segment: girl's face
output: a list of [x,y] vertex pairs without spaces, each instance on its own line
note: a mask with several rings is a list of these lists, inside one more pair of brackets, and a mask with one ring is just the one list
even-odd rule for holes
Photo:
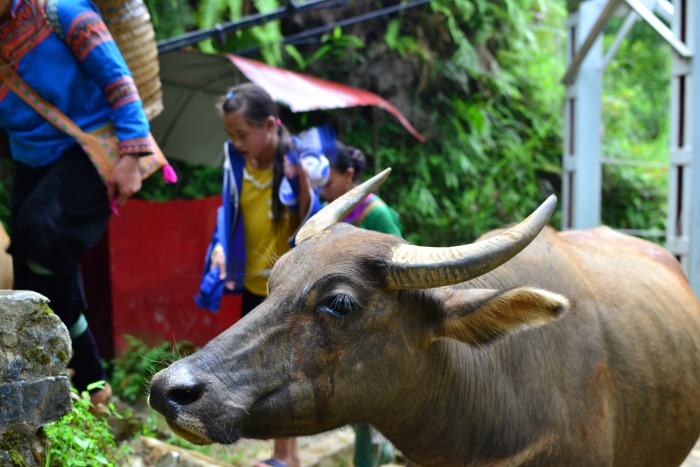
[[267,161],[260,161],[267,156],[273,156],[276,148],[276,138],[272,137],[276,134],[276,126],[274,118],[270,117],[261,125],[257,125],[250,122],[244,117],[242,111],[237,111],[223,115],[223,125],[225,130],[236,148],[246,161],[250,161],[269,162]]
[[353,177],[354,177],[354,168],[348,168],[346,172],[342,173],[332,166],[328,180],[321,192],[322,198],[328,202],[332,202],[333,201],[354,187]]

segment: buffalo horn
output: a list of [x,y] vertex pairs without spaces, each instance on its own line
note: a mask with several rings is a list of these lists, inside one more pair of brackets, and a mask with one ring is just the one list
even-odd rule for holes
[[509,229],[490,238],[471,244],[452,247],[426,247],[402,244],[395,248],[387,276],[387,289],[423,289],[451,285],[468,281],[487,273],[508,261],[525,248],[539,233],[547,223],[556,206],[556,195],[551,195],[525,220]]
[[347,192],[325,207],[315,215],[308,220],[300,229],[295,238],[296,245],[314,237],[328,227],[342,220],[366,197],[377,189],[386,179],[391,172],[391,168],[388,168]]

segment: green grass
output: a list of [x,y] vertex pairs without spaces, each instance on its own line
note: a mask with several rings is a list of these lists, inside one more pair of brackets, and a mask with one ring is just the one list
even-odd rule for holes
[[[122,461],[126,460],[133,451],[128,446],[120,445],[116,442],[109,426],[107,417],[96,417],[89,412],[90,403],[88,391],[79,394],[73,387],[74,398],[72,410],[62,418],[47,425],[43,428],[46,438],[46,456],[45,467],[117,466]],[[121,416],[115,409],[113,404],[109,404],[108,416],[120,418]],[[89,386],[89,390],[105,385],[104,381]]]

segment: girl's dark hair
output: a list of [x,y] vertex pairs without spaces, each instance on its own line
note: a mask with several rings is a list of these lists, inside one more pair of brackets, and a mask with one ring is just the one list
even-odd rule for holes
[[334,160],[332,160],[332,167],[344,174],[350,168],[354,169],[353,181],[358,181],[359,176],[366,166],[366,158],[363,152],[356,148],[346,145],[341,142],[336,140],[336,154]]
[[273,117],[278,123],[278,129],[279,143],[274,157],[272,206],[273,210],[273,223],[277,223],[281,216],[283,206],[279,198],[279,187],[283,176],[284,162],[284,157],[290,149],[291,137],[287,129],[279,121],[278,107],[269,94],[262,88],[252,83],[245,83],[229,89],[225,95],[217,102],[217,109],[222,116],[239,111],[249,124],[256,126],[263,126],[269,117]]

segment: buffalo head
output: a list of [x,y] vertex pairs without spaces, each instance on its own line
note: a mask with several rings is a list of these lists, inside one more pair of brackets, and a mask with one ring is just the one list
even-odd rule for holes
[[446,248],[413,247],[398,237],[360,229],[338,221],[388,176],[388,169],[335,201],[307,222],[297,236],[298,246],[278,260],[270,274],[268,298],[250,314],[207,344],[203,349],[154,375],[149,396],[150,405],[164,415],[176,433],[195,443],[232,443],[242,437],[272,438],[320,433],[356,421],[371,422],[397,440],[400,431],[430,411],[429,397],[438,397],[424,392],[425,378],[439,378],[456,363],[445,354],[456,346],[479,347],[513,331],[547,323],[568,307],[563,296],[533,288],[460,290],[449,286],[473,279],[508,261],[536,237],[553,212],[557,200],[552,196],[525,221],[491,238],[469,245]]

